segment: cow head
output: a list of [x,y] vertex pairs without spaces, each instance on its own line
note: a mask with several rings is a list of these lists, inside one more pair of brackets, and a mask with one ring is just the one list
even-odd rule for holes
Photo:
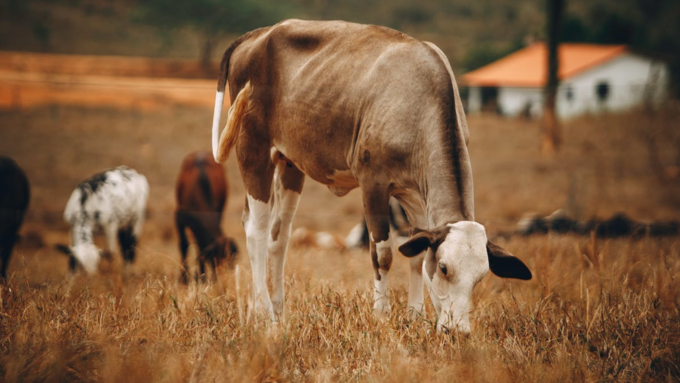
[[205,259],[215,259],[215,266],[221,266],[224,261],[226,261],[229,268],[233,268],[238,256],[238,248],[233,240],[233,239],[222,236],[219,236],[212,244],[205,248],[202,255]]
[[57,244],[56,249],[68,255],[86,270],[87,273],[91,274],[96,272],[100,258],[100,250],[92,243],[82,243],[72,247]]
[[528,268],[516,257],[487,239],[484,227],[476,222],[463,221],[424,231],[420,231],[398,248],[407,257],[415,256],[427,250],[423,264],[423,276],[431,298],[438,315],[438,330],[457,330],[463,333],[470,333],[469,315],[471,298],[474,286],[484,277],[489,269],[499,277],[529,280],[532,276]]

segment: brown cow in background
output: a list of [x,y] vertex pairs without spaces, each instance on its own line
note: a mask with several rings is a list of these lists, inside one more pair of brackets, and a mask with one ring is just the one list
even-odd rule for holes
[[177,204],[176,221],[183,267],[182,281],[187,284],[189,271],[186,261],[186,257],[189,244],[186,232],[187,228],[191,231],[199,248],[198,262],[201,276],[205,279],[205,262],[209,261],[216,278],[216,269],[225,259],[232,268],[237,250],[235,243],[224,235],[220,227],[223,211],[226,204],[228,190],[224,167],[215,162],[211,153],[206,151],[192,153],[186,156],[182,164],[176,187]]
[[22,223],[30,198],[30,188],[26,175],[18,165],[9,157],[0,156],[0,269],[0,278],[6,281],[6,270],[10,261],[13,248],[17,237],[17,233]]

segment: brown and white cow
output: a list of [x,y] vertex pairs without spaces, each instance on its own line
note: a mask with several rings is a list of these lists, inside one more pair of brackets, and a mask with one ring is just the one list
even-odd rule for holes
[[[247,202],[243,217],[252,269],[255,307],[273,317],[282,312],[284,297],[283,269],[287,242],[305,176],[324,184],[339,197],[360,186],[370,238],[370,250],[374,271],[374,310],[384,313],[391,308],[386,298],[388,274],[392,261],[388,200],[392,195],[402,204],[414,229],[412,237],[398,249],[411,260],[409,306],[418,312],[424,308],[423,275],[439,317],[439,329],[455,329],[469,333],[468,315],[473,287],[489,270],[502,277],[531,279],[531,272],[521,261],[487,239],[484,227],[474,221],[472,170],[466,145],[468,138],[467,125],[451,68],[443,52],[433,44],[420,41],[390,28],[337,21],[311,21],[287,20],[273,26],[254,30],[237,39],[224,53],[218,82],[212,134],[213,152],[218,163],[224,161],[234,146],[247,193]],[[227,80],[232,104],[224,131],[218,141],[220,116]],[[273,268],[273,295],[271,299],[266,284],[266,267],[268,255]]]
[[208,261],[213,271],[213,276],[216,277],[216,267],[226,260],[232,267],[237,250],[235,244],[224,235],[220,226],[224,208],[227,200],[228,187],[224,169],[220,164],[216,163],[209,151],[188,154],[183,161],[177,181],[176,188],[177,208],[175,213],[176,225],[179,237],[179,245],[182,258],[183,272],[181,278],[182,282],[187,283],[189,270],[186,260],[189,244],[186,230],[190,230],[199,248],[198,262],[201,277],[205,278],[205,262]]

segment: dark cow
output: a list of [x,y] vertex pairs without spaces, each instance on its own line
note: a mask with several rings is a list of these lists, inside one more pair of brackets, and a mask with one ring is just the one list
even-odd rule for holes
[[562,234],[572,234],[589,235],[593,234],[598,237],[603,238],[634,237],[648,236],[657,237],[679,235],[680,224],[676,221],[656,222],[641,222],[635,221],[623,213],[617,213],[608,219],[602,220],[593,218],[587,221],[580,221],[571,219],[560,209],[545,218],[533,213],[522,218],[516,225],[516,233],[521,235],[544,234],[550,232]]
[[[468,128],[452,70],[443,52],[433,44],[421,41],[389,28],[336,21],[286,20],[274,26],[258,29],[241,36],[224,52],[218,81],[213,126],[213,152],[218,162],[224,161],[234,146],[247,194],[243,219],[252,269],[255,310],[267,313],[273,320],[282,311],[284,298],[283,270],[287,242],[305,176],[327,185],[332,192],[341,197],[358,186],[361,190],[370,240],[370,250],[374,271],[374,311],[387,312],[390,308],[387,298],[387,278],[393,260],[389,226],[389,197],[395,197],[404,208],[414,229],[412,237],[398,249],[412,259],[409,304],[415,311],[422,311],[424,302],[423,277],[439,317],[438,329],[456,329],[469,333],[470,300],[473,288],[489,270],[502,277],[530,279],[532,274],[521,261],[488,240],[484,227],[474,221],[472,172],[467,148]],[[224,131],[220,137],[218,125],[227,81],[232,104]],[[273,269],[273,296],[271,300],[266,282],[267,258]]]
[[183,271],[181,279],[186,284],[188,280],[188,269],[186,258],[189,245],[186,230],[190,230],[198,245],[199,249],[198,261],[201,276],[205,277],[205,264],[207,260],[212,267],[214,276],[216,277],[216,267],[226,260],[232,268],[237,249],[233,241],[227,239],[220,227],[223,212],[227,199],[227,183],[223,167],[215,162],[210,152],[196,152],[186,156],[181,166],[176,187],[177,207],[176,214],[176,224],[179,236],[179,245],[182,257]]
[[9,264],[12,252],[17,236],[18,231],[23,221],[25,213],[29,203],[30,197],[30,189],[27,177],[20,167],[10,157],[0,156],[0,263],[0,277],[6,281],[6,271]]

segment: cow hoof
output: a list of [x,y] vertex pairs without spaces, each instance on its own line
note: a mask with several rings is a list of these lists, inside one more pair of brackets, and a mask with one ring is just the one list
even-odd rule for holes
[[271,302],[267,299],[266,303],[261,302],[261,300],[256,300],[253,306],[253,311],[252,309],[253,314],[260,315],[264,317],[268,317],[270,320],[274,321],[276,318]]
[[284,302],[282,301],[276,301],[276,300],[272,302],[273,310],[275,317],[279,319],[283,317],[284,306]]
[[378,316],[388,316],[391,310],[391,307],[389,303],[384,299],[380,299],[374,303],[374,314]]

